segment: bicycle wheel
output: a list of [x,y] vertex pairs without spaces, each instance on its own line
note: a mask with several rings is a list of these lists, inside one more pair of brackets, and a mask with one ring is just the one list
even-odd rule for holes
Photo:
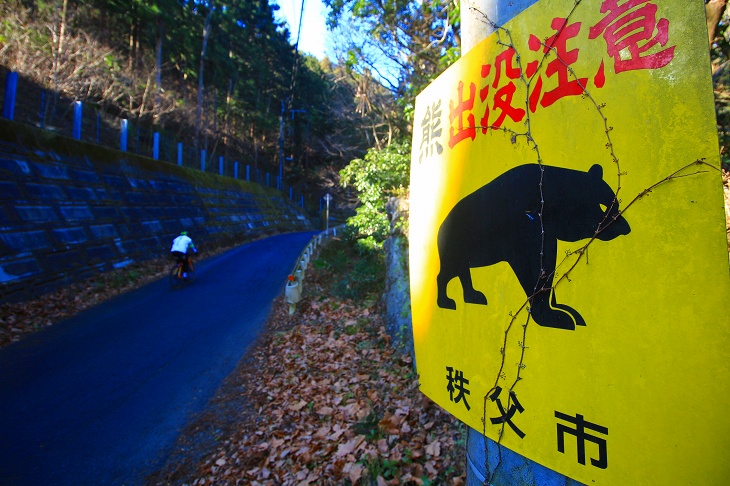
[[181,277],[180,271],[181,269],[179,265],[175,264],[172,268],[169,275],[170,285],[172,289],[178,288],[183,282],[182,275]]

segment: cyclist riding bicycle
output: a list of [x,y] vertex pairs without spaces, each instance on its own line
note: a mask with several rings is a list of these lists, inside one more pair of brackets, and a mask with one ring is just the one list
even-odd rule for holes
[[187,253],[192,250],[192,252],[197,254],[197,250],[192,240],[188,235],[187,231],[182,231],[179,236],[174,239],[170,251],[172,256],[178,263],[183,262],[183,278],[187,278],[187,273],[190,268],[190,261]]

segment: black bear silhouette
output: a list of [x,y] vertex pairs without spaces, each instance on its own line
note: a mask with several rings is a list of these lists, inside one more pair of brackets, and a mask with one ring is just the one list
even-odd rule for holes
[[446,309],[456,309],[456,302],[447,296],[447,284],[458,276],[463,289],[463,296],[466,303],[487,305],[487,297],[473,287],[470,269],[493,265],[499,262],[508,262],[530,300],[531,314],[536,323],[542,326],[571,330],[577,325],[585,326],[585,321],[576,310],[556,302],[555,292],[552,288],[557,256],[558,240],[572,242],[592,237],[607,241],[630,232],[630,225],[620,214],[614,192],[603,179],[603,171],[600,165],[594,165],[586,172],[544,165],[530,164],[511,169],[462,199],[453,207],[439,228],[438,239],[440,271],[437,277],[437,306]]

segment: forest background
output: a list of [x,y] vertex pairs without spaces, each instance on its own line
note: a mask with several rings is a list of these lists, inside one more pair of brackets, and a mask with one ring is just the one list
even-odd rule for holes
[[[323,0],[329,11],[328,26],[335,34],[334,59],[318,59],[298,53],[286,26],[275,22],[275,7],[264,0],[5,0],[0,3],[0,68],[16,72],[57,96],[79,100],[110,113],[169,132],[201,149],[230,151],[247,157],[241,161],[264,171],[275,172],[279,163],[281,115],[286,121],[283,151],[287,157],[284,178],[314,200],[329,191],[338,205],[358,209],[351,221],[360,249],[372,257],[392,231],[385,203],[408,196],[413,107],[416,95],[460,56],[459,0]],[[724,169],[730,169],[730,26],[725,0],[693,0],[705,2],[721,155]],[[397,343],[378,328],[367,329],[367,340],[360,333],[360,308],[344,311],[327,304],[337,317],[323,309],[308,309],[317,322],[344,322],[346,327],[340,331],[358,343],[380,342]],[[70,293],[26,309],[44,311],[38,319],[20,313],[17,321],[36,331],[59,309],[67,310],[70,301],[91,304],[97,298],[70,288]],[[411,450],[426,450],[421,462],[410,456],[411,467],[427,468],[433,454],[445,463],[454,463],[453,431],[444,427],[441,437],[429,431],[429,439]],[[351,293],[355,283],[380,290],[356,268],[345,270],[350,279],[323,278]],[[223,449],[199,468],[202,474],[233,474],[226,465],[228,451]],[[366,464],[374,478],[402,463],[398,461]],[[127,272],[118,287],[124,290],[141,282]],[[380,418],[370,414],[361,422],[377,433]],[[414,423],[441,424],[440,420],[411,416]],[[411,362],[404,357],[400,367],[392,366],[393,375],[409,368]],[[392,395],[400,407],[404,399],[400,392]],[[363,473],[362,467],[349,471],[350,478]],[[336,295],[336,290],[326,288],[326,295]],[[319,369],[323,366],[305,365],[305,369]],[[373,436],[378,447],[383,439]],[[326,395],[314,389],[320,399]],[[387,64],[389,73],[380,71]]]
[[[410,137],[410,122],[407,115],[415,94],[449,64],[441,59],[458,45],[449,20],[457,14],[451,2],[386,2],[384,11],[377,12],[381,2],[328,1],[330,27],[338,31],[337,59],[319,59],[298,53],[286,24],[276,23],[274,12],[279,8],[265,0],[4,0],[0,5],[0,65],[43,88],[50,96],[83,101],[85,105],[174,136],[210,153],[233,154],[257,170],[276,172],[283,153],[286,183],[315,199],[327,192],[335,192],[336,202],[355,204],[355,195],[338,187],[339,170],[371,149],[379,150]],[[378,75],[373,55],[389,57],[396,61],[388,82]],[[361,41],[363,29],[369,29],[365,42]],[[281,117],[286,127],[280,138]]]
[[[339,207],[357,208],[358,214],[352,221],[367,247],[378,247],[389,232],[384,207],[389,196],[407,197],[413,107],[416,95],[460,56],[460,3],[456,0],[322,0],[328,11],[328,26],[335,40],[334,59],[320,59],[299,53],[287,25],[274,20],[278,6],[262,0],[4,0],[0,7],[0,66],[29,79],[57,97],[78,100],[97,109],[173,135],[212,155],[234,153],[245,164],[262,171],[276,172],[283,154],[284,181],[314,202],[329,191]],[[694,0],[705,2],[722,159],[725,167],[729,168],[730,111],[730,36],[726,0]]]

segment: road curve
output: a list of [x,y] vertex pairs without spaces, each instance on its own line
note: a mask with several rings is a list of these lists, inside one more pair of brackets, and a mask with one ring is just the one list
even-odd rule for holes
[[195,282],[173,292],[165,278],[88,310],[79,315],[0,350],[0,485],[142,485],[145,476],[160,467],[183,427],[195,412],[202,410],[226,375],[230,373],[262,328],[274,299],[283,289],[286,277],[313,233],[295,233],[272,237],[242,246],[197,264]]

